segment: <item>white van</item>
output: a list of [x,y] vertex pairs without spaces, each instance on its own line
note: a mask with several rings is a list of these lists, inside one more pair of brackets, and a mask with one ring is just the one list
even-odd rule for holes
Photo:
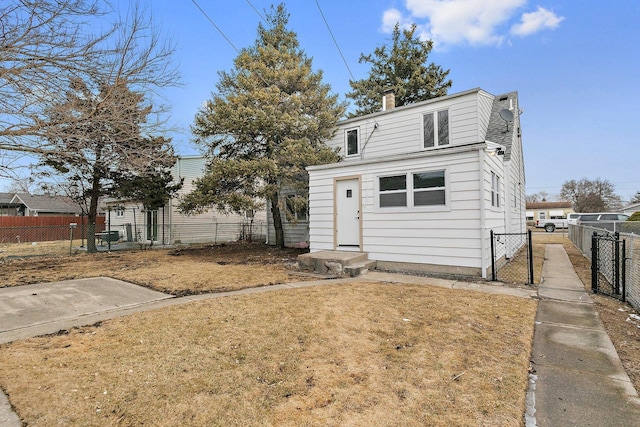
[[572,224],[575,225],[580,217],[581,213],[569,213],[567,216],[567,220],[568,224]]

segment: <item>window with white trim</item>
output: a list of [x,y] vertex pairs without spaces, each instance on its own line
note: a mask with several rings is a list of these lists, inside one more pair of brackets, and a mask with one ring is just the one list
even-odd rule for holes
[[493,172],[491,172],[491,207],[500,207],[500,191],[499,193],[500,185],[500,177]]
[[407,175],[397,175],[395,176],[379,177],[379,207],[407,207]]
[[124,216],[124,208],[122,207],[117,207],[116,213],[116,217],[119,218],[123,218]]
[[413,202],[414,206],[437,206],[446,204],[445,191],[445,173],[444,169],[439,171],[413,173]]
[[415,207],[419,207],[446,206],[445,170],[413,172],[405,174],[379,177],[379,208]]
[[359,128],[354,128],[345,130],[345,151],[347,156],[353,156],[359,154]]
[[439,110],[441,111],[426,113],[422,115],[423,138],[423,148],[433,148],[443,146],[449,144],[449,114],[448,110]]

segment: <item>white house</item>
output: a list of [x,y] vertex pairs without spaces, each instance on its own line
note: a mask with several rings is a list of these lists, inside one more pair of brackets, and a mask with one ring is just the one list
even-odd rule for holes
[[499,233],[526,233],[525,204],[525,177],[517,91],[495,96],[479,88],[393,109],[393,95],[385,95],[387,110],[339,122],[336,134],[327,144],[341,149],[344,157],[340,163],[309,167],[309,242],[311,254],[321,251],[351,251],[367,253],[370,260],[376,260],[378,268],[481,276],[486,278],[491,265],[490,230]]
[[[144,211],[142,204],[130,201],[112,200],[105,202],[108,207],[107,218],[107,228],[118,230],[123,240],[132,241],[152,241],[161,244],[188,243],[212,243],[236,240],[247,233],[259,233],[264,237],[266,230],[265,222],[266,214],[264,210],[254,213],[253,218],[248,215],[224,214],[214,209],[201,214],[187,215],[180,213],[177,207],[181,197],[192,191],[194,187],[193,182],[204,175],[207,159],[202,156],[184,156],[178,158],[172,170],[172,174],[176,181],[183,178],[183,186],[174,197],[170,199],[166,205],[158,210],[150,211]],[[259,237],[254,234],[254,238]]]

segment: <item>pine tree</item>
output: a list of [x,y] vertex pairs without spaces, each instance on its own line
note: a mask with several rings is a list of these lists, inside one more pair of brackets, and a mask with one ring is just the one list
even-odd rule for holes
[[433,63],[426,65],[429,54],[433,47],[432,41],[422,41],[415,34],[416,28],[415,24],[408,29],[401,30],[397,23],[392,34],[393,41],[390,49],[385,45],[376,48],[373,54],[366,55],[362,54],[358,62],[370,63],[372,67],[367,78],[349,82],[352,90],[347,96],[355,101],[358,108],[351,116],[359,116],[380,111],[382,106],[382,98],[384,91],[391,89],[395,92],[396,107],[446,95],[452,84],[452,80],[446,80],[449,73]]
[[282,209],[286,213],[287,205],[281,197],[282,189],[293,190],[302,195],[308,190],[308,177],[305,166],[335,162],[339,160],[338,154],[321,143],[333,135],[337,121],[344,113],[346,106],[338,102],[337,95],[330,95],[330,86],[322,83],[322,71],[312,71],[312,61],[299,46],[296,33],[287,29],[289,16],[282,4],[270,11],[267,17],[267,28],[259,23],[257,38],[254,45],[241,51],[234,61],[235,68],[228,72],[220,72],[217,90],[196,115],[192,131],[196,137],[196,142],[204,147],[212,157],[205,176],[195,182],[195,190],[185,198],[180,208],[184,212],[201,212],[214,207],[223,211],[240,213],[261,208],[266,200],[270,205],[277,246],[284,247],[284,234],[282,224]]

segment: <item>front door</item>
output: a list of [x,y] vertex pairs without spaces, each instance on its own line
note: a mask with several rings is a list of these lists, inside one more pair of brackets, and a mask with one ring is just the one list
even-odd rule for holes
[[336,242],[339,249],[360,249],[361,220],[360,189],[360,180],[356,178],[337,180],[335,188],[336,194],[335,198],[336,202],[335,222],[336,226]]

